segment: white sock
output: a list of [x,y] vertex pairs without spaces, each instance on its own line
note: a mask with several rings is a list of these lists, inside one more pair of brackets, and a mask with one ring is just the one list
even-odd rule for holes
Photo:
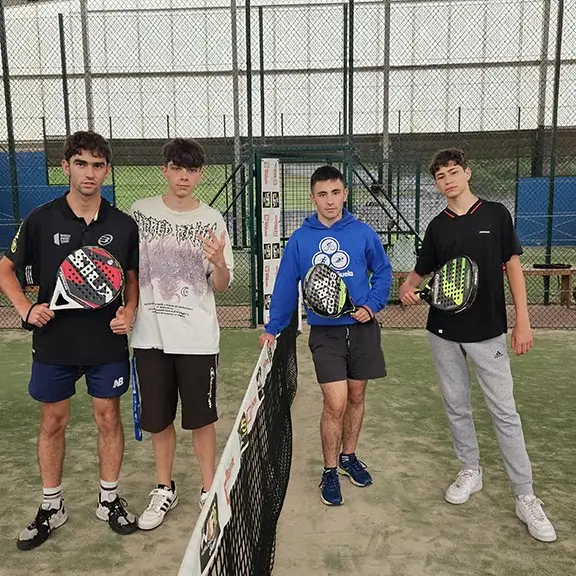
[[59,509],[61,504],[62,496],[62,486],[60,485],[53,488],[49,488],[43,487],[43,504],[47,504],[46,508],[51,509]]
[[118,480],[114,482],[108,482],[101,479],[100,482],[100,501],[106,501],[111,502],[115,500],[117,496]]

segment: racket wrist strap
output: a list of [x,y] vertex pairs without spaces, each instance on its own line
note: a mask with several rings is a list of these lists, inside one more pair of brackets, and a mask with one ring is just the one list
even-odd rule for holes
[[32,311],[34,307],[38,305],[38,303],[32,303],[29,308],[26,314],[23,324],[25,329],[30,330],[34,328],[34,326],[30,324],[29,323],[29,319]]

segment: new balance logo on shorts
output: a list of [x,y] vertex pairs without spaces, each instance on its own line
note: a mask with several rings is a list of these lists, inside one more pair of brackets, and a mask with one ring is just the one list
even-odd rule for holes
[[114,380],[112,388],[119,388],[123,386],[124,384],[124,379],[123,377],[119,377]]

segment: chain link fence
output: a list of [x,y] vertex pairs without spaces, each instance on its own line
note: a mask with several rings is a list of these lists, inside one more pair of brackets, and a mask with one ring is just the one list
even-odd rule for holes
[[[7,112],[0,119],[0,249],[5,249],[20,220],[36,206],[62,193],[68,185],[60,168],[61,145],[67,133],[92,128],[111,139],[115,165],[104,194],[124,211],[138,198],[161,193],[165,187],[159,170],[161,145],[170,137],[197,137],[207,149],[208,165],[198,196],[224,213],[234,245],[236,264],[234,289],[217,297],[223,326],[253,326],[259,301],[254,269],[257,252],[250,215],[255,201],[251,167],[254,150],[292,150],[282,161],[282,233],[285,240],[310,211],[308,177],[319,163],[334,162],[343,168],[350,190],[350,209],[378,231],[394,266],[395,282],[390,306],[382,316],[383,325],[394,327],[424,326],[426,308],[405,309],[397,304],[397,287],[414,263],[419,242],[430,220],[445,206],[426,167],[437,148],[461,146],[470,158],[473,191],[484,198],[504,203],[512,214],[525,251],[522,257],[534,326],[575,327],[576,317],[572,276],[576,261],[576,4],[545,0],[387,0],[379,2],[265,3],[202,3],[191,0],[146,1],[88,0],[33,2],[4,0],[0,40],[4,75],[0,97]],[[0,313],[0,326],[18,327],[18,319],[4,300]]]

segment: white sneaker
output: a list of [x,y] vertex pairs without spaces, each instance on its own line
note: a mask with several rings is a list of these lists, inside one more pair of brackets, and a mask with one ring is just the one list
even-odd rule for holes
[[202,488],[200,493],[199,502],[199,509],[202,510],[206,502],[208,496],[208,492],[204,491],[204,488]]
[[544,512],[542,506],[543,502],[534,495],[522,495],[516,497],[516,516],[527,525],[530,535],[537,540],[544,542],[552,542],[556,540],[557,536],[554,528]]
[[476,470],[470,469],[465,469],[460,471],[455,481],[450,485],[445,494],[445,500],[452,504],[462,504],[468,501],[471,495],[472,494],[481,490],[482,488],[482,469],[480,468]]
[[178,495],[175,483],[172,480],[170,489],[159,487],[154,488],[150,493],[151,499],[148,506],[138,519],[138,527],[143,530],[151,530],[157,527],[162,523],[167,512],[176,507],[178,503]]

